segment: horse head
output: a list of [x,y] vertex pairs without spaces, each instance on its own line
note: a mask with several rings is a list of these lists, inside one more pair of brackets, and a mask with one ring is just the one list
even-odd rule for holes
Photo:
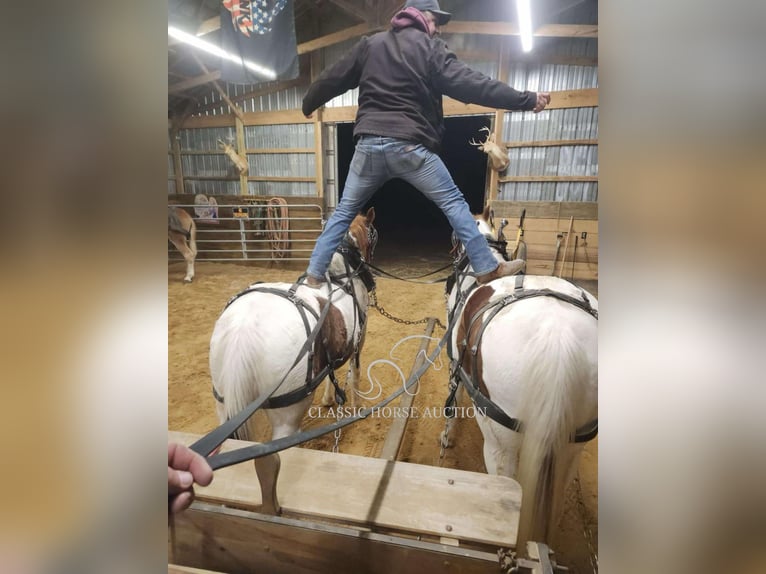
[[480,232],[484,235],[490,247],[501,254],[505,260],[508,260],[507,245],[507,241],[503,233],[503,229],[508,223],[506,219],[501,220],[499,227],[495,227],[494,211],[488,204],[480,215],[474,215]]
[[370,263],[372,262],[375,248],[378,240],[378,233],[373,224],[375,217],[375,210],[371,207],[366,214],[360,214],[355,217],[349,228],[349,234],[355,246],[359,251],[364,261]]

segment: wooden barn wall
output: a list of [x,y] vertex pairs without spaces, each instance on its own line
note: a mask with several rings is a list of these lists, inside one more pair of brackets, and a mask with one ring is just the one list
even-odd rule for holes
[[[594,202],[518,202],[495,200],[489,203],[494,212],[495,224],[503,217],[509,221],[504,233],[509,242],[509,248],[515,244],[521,212],[526,209],[522,237],[527,246],[527,266],[526,273],[532,275],[554,275],[571,280],[598,280],[598,204]],[[556,247],[560,235],[560,244],[558,255]],[[569,234],[570,220],[573,225]],[[554,270],[554,257],[556,261]]]
[[[319,198],[306,197],[284,196],[283,198],[287,203],[290,220],[289,237],[289,251],[286,258],[303,258],[308,260],[309,253],[295,251],[298,247],[302,250],[313,249],[314,243],[321,230],[321,220],[317,218],[321,212],[321,202]],[[231,230],[231,232],[216,234],[215,239],[228,240],[213,247],[208,246],[204,249],[213,248],[219,250],[236,250],[232,252],[220,251],[214,257],[225,259],[241,259],[241,252],[236,252],[241,249],[239,220],[220,220],[216,223],[208,223],[195,219],[199,229]],[[254,203],[260,203],[259,199],[264,202],[274,196],[258,198],[253,197],[247,198],[237,195],[218,195],[214,197],[219,205],[218,214],[219,218],[233,217],[232,206],[242,206]],[[168,196],[168,203],[175,205],[194,205],[195,195],[191,194],[174,194]],[[312,239],[312,243],[300,243],[296,240]],[[186,208],[188,212],[194,216],[194,208]],[[210,254],[200,254],[200,259]],[[197,246],[202,248],[201,241]]]

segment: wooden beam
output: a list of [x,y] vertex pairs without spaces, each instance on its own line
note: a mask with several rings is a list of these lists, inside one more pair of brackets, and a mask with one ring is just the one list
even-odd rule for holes
[[[482,22],[460,21],[452,21],[442,28],[442,34],[471,34],[484,35],[519,36],[520,34],[517,24],[505,22]],[[539,27],[532,34],[536,37],[563,37],[598,38],[598,25],[547,24]]]
[[170,137],[174,169],[175,185],[175,194],[181,194],[185,193],[184,188],[184,180],[180,149],[180,142],[177,136],[179,129],[176,125],[171,132]]
[[[232,102],[240,102],[252,98],[258,97],[294,87],[305,85],[308,83],[308,78],[302,75],[295,79],[277,82],[271,82],[263,87],[230,98]],[[220,102],[207,104],[199,108],[198,111],[206,111],[220,107]]]
[[364,9],[354,4],[348,0],[329,0],[330,3],[336,6],[345,12],[366,23],[372,14],[366,13]]
[[189,79],[184,81],[179,82],[168,87],[168,93],[170,94],[187,90],[194,87],[206,84],[219,79],[221,75],[220,71],[213,71]]
[[[316,193],[320,200],[324,199],[324,144],[323,140],[324,112],[321,108],[314,111],[314,141],[315,163],[315,181]],[[321,54],[318,50],[311,54],[311,77],[312,83],[318,77],[321,71]]]
[[568,146],[587,145],[598,145],[598,139],[576,139],[572,140],[547,140],[525,141],[501,142],[507,148],[536,147]]
[[524,182],[598,182],[598,176],[577,176],[573,175],[563,176],[530,176],[513,176],[503,177],[499,179],[499,183]]
[[[507,42],[504,38],[500,40],[500,48],[498,57],[497,74],[498,80],[507,84],[508,80],[508,72],[507,59],[508,47]],[[490,177],[487,192],[484,203],[497,199],[499,182],[499,172],[491,168],[491,162],[487,161],[487,167]],[[496,142],[502,141],[502,134],[504,122],[505,111],[499,109],[495,112],[493,136]]]
[[[232,102],[227,94],[216,80],[213,80],[213,84],[216,90],[232,111],[237,117],[240,122],[243,120],[243,113],[241,109]],[[192,56],[204,74],[209,74],[209,71],[197,54],[192,52]]]
[[[409,418],[409,416],[401,417],[397,416],[392,421],[387,434],[382,448],[378,458],[391,461],[396,461]],[[413,373],[422,366],[425,361],[430,343],[430,338],[435,327],[436,318],[429,318],[425,328],[423,341],[422,341],[409,375],[411,377]],[[401,399],[399,406],[406,412],[409,413],[416,393],[407,392]]]
[[244,153],[251,154],[311,154],[315,153],[315,148],[247,148]]
[[255,181],[278,182],[314,182],[316,178],[312,177],[298,177],[264,176],[248,176],[247,179],[249,181]]
[[375,28],[371,28],[368,24],[364,23],[309,41],[298,45],[297,49],[299,55],[330,46],[378,30]]

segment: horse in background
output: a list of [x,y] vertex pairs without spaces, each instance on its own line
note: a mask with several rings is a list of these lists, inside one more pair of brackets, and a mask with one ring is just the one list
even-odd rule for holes
[[[272,439],[288,436],[298,430],[304,415],[311,404],[314,390],[329,375],[332,382],[327,384],[322,402],[326,406],[333,404],[333,389],[337,398],[345,397],[334,378],[334,371],[350,360],[347,382],[352,407],[359,378],[361,351],[364,343],[369,295],[376,285],[366,262],[371,262],[378,234],[373,225],[375,211],[371,208],[365,215],[357,215],[332,259],[328,272],[331,283],[315,290],[302,283],[256,283],[231,300],[215,324],[210,345],[210,367],[219,420],[225,422],[284,378],[280,387],[264,405],[272,428]],[[316,338],[311,343],[311,351],[292,368],[327,305],[328,309]],[[253,434],[252,419],[236,432],[236,438],[248,441]]]
[[168,238],[171,242],[181,254],[186,262],[186,273],[183,281],[188,283],[192,282],[195,273],[194,268],[195,259],[197,254],[196,239],[196,225],[191,215],[183,209],[178,207],[168,206]]
[[[497,279],[484,286],[478,286],[466,261],[459,265],[455,283],[448,287],[448,317],[456,321],[448,348],[454,374],[451,389],[457,384],[470,394],[477,409],[486,409],[487,417],[478,412],[476,418],[484,439],[483,453],[487,473],[514,477],[521,483],[523,498],[516,549],[524,549],[529,540],[551,544],[563,507],[566,488],[574,477],[585,441],[594,437],[597,427],[597,301],[592,295],[562,279],[550,276],[515,276]],[[487,209],[475,219],[499,262],[505,255],[505,238],[495,228],[491,210]],[[449,446],[450,422],[442,437],[443,446]]]

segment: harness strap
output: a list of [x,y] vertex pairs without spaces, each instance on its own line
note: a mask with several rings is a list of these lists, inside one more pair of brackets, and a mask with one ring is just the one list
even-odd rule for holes
[[332,292],[330,292],[327,304],[318,317],[316,325],[303,345],[291,366],[282,378],[265,393],[253,401],[237,414],[203,437],[189,447],[196,452],[206,457],[219,446],[251,417],[284,382],[287,376],[300,361],[309,349],[314,339],[320,330],[326,316],[329,311]]
[[[472,316],[466,331],[467,338],[476,321],[482,317],[482,322],[477,335],[470,348],[470,352],[475,356],[478,352],[484,332],[489,323],[504,307],[520,300],[543,296],[553,297],[578,307],[598,320],[598,312],[592,306],[585,292],[581,289],[581,299],[549,289],[523,289],[524,275],[518,275],[515,279],[514,292],[510,295],[484,305]],[[488,397],[481,392],[478,385],[481,376],[478,370],[478,361],[473,360],[471,378],[458,362],[453,372],[458,376],[457,384],[463,383],[469,395],[476,405],[485,412],[487,416],[499,424],[517,432],[522,432],[522,424],[519,420],[509,416]],[[597,418],[576,429],[573,442],[578,443],[590,441],[598,434],[598,420]],[[454,401],[455,389],[448,399],[448,407]],[[465,338],[463,352],[468,349],[469,339]],[[490,310],[489,316],[483,320],[483,315]]]

